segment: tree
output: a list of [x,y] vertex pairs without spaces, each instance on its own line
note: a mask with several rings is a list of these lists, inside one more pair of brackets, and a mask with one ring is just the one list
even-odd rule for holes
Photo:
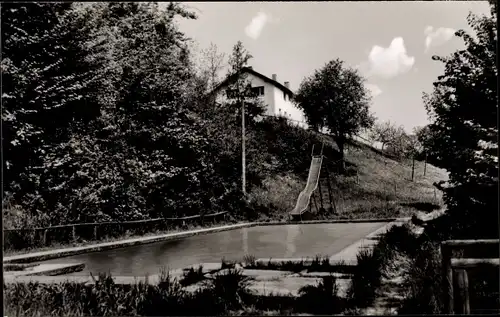
[[338,146],[341,154],[342,162],[344,157],[344,145],[349,138],[358,133],[361,129],[371,127],[374,121],[374,117],[369,112],[370,93],[364,86],[364,80],[356,69],[344,67],[342,60],[337,59],[327,63],[324,67],[318,70],[311,76],[303,80],[295,97],[295,102],[298,108],[302,109],[307,119],[308,124],[317,130],[325,128],[332,135]]
[[252,123],[254,118],[264,113],[264,108],[262,102],[260,101],[252,90],[251,82],[248,78],[248,74],[243,69],[248,66],[248,61],[253,57],[243,46],[242,42],[238,41],[233,47],[233,51],[229,59],[229,68],[228,73],[229,83],[226,92],[228,93],[227,97],[228,101],[227,105],[238,108],[243,104],[245,105],[245,118],[250,125]]
[[202,51],[204,64],[206,65],[203,71],[206,75],[208,84],[208,88],[211,92],[219,84],[220,78],[220,71],[224,68],[225,54],[224,52],[219,53],[217,45],[211,42],[210,46]]
[[385,145],[389,144],[394,138],[397,131],[397,127],[390,121],[386,121],[381,123],[376,122],[370,130],[369,133],[371,139],[375,141],[380,142],[382,146],[381,149],[383,151]]
[[122,220],[197,213],[211,204],[209,192],[214,169],[207,155],[211,145],[201,128],[203,120],[192,115],[188,106],[187,87],[193,75],[187,38],[179,31],[175,22],[176,17],[195,18],[178,4],[172,3],[162,12],[155,3],[94,3],[89,5],[45,4],[30,3],[2,5],[2,29],[6,34],[3,38],[2,70],[4,77],[4,141],[8,146],[5,163],[8,168],[9,188],[26,209],[50,215],[52,224],[79,221]]
[[[201,131],[202,121],[191,113],[188,104],[189,99],[186,92],[193,75],[192,64],[189,57],[188,40],[177,28],[175,17],[195,18],[190,13],[183,10],[181,6],[172,3],[162,12],[155,3],[109,3],[93,7],[94,15],[100,22],[96,35],[109,39],[108,53],[110,65],[106,71],[109,84],[116,92],[109,97],[111,102],[101,118],[95,137],[99,149],[108,160],[98,160],[106,165],[98,169],[90,165],[84,171],[100,181],[95,184],[88,184],[81,192],[80,203],[89,208],[95,208],[116,219],[168,216],[198,213],[209,199],[207,190],[212,168],[207,156],[209,141]],[[99,151],[89,150],[88,156],[97,155]]]
[[406,155],[406,151],[408,150],[410,142],[410,138],[402,126],[398,126],[400,127],[396,127],[391,131],[392,135],[387,145],[388,145],[387,150],[395,156],[401,161]]
[[190,89],[188,95],[192,98],[189,101],[192,110],[200,116],[209,120],[220,113],[220,112],[216,105],[214,98],[210,98],[212,93],[220,81],[220,72],[224,67],[225,53],[219,52],[217,46],[212,42],[209,47],[200,51],[194,67],[196,70],[190,84]]
[[468,22],[476,34],[472,36],[461,29],[454,34],[464,41],[465,48],[457,51],[447,57],[433,56],[433,59],[444,63],[444,74],[437,78],[432,94],[424,94],[423,99],[431,121],[429,128],[433,141],[428,145],[439,161],[439,165],[449,171],[449,181],[447,186],[442,186],[448,209],[462,229],[456,232],[456,236],[467,237],[481,236],[498,237],[498,137],[497,116],[498,112],[497,95],[497,80],[496,49],[497,45],[496,12],[496,2],[491,2],[491,16],[477,16],[469,13]]
[[30,211],[51,210],[62,202],[56,198],[63,189],[58,186],[59,179],[68,173],[66,164],[69,160],[71,154],[65,150],[73,137],[88,133],[87,125],[99,115],[100,107],[94,98],[97,87],[95,79],[97,71],[103,65],[98,58],[88,59],[92,55],[98,55],[99,47],[86,47],[81,44],[88,39],[87,29],[83,27],[86,16],[75,13],[72,3],[38,3],[8,3],[2,6],[2,77],[3,128],[4,178],[6,191],[14,196],[13,200]]

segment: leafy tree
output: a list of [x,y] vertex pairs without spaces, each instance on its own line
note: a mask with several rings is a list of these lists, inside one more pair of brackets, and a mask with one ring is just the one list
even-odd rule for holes
[[174,20],[177,16],[195,18],[176,4],[171,4],[162,12],[155,3],[109,3],[95,8],[95,15],[102,21],[98,33],[110,40],[109,55],[113,66],[107,70],[110,86],[116,90],[109,108],[102,117],[96,138],[101,149],[110,157],[107,166],[89,170],[99,179],[97,174],[104,175],[97,188],[87,187],[89,196],[96,195],[100,198],[84,204],[92,208],[91,202],[97,203],[96,209],[104,210],[115,218],[142,218],[148,216],[167,216],[198,213],[210,198],[206,189],[210,187],[211,163],[206,157],[209,147],[208,139],[201,132],[201,120],[191,114],[186,93],[193,74],[188,47],[188,40],[178,29]]
[[496,3],[491,2],[491,16],[477,16],[469,13],[468,23],[476,33],[473,37],[460,29],[455,35],[464,41],[465,48],[457,51],[448,57],[433,57],[433,59],[442,62],[445,67],[444,73],[434,83],[434,90],[432,94],[424,94],[424,102],[432,123],[428,126],[433,140],[427,145],[435,153],[440,165],[448,170],[450,179],[447,187],[442,186],[445,193],[445,199],[450,212],[464,229],[456,234],[463,237],[482,236],[498,237],[498,136],[497,117],[498,113],[497,92],[497,74],[496,56],[497,52]]
[[[195,18],[178,4],[172,3],[162,12],[155,3],[96,3],[88,5],[36,4],[11,4],[13,10],[2,5],[2,29],[8,31],[3,43],[2,69],[6,86],[3,97],[9,102],[3,115],[7,124],[4,143],[16,148],[8,154],[6,164],[13,167],[9,175],[12,190],[27,208],[50,214],[53,223],[80,221],[118,220],[195,213],[211,205],[210,188],[213,168],[207,154],[210,148],[207,137],[201,132],[202,120],[192,115],[188,107],[187,86],[193,76],[187,39],[177,28],[175,17]],[[26,160],[16,161],[14,154]],[[41,52],[39,55],[25,52]]]
[[194,75],[190,84],[188,95],[190,99],[188,102],[192,110],[198,114],[201,117],[209,120],[220,114],[215,101],[211,94],[220,82],[220,78],[219,74],[224,67],[225,53],[219,52],[217,46],[212,42],[208,48],[202,49],[194,63]]
[[214,89],[219,84],[220,80],[220,71],[224,68],[225,56],[223,52],[219,53],[217,45],[212,42],[209,47],[203,50],[202,55],[203,53],[203,61],[206,66],[203,70],[204,73],[207,78],[208,84],[208,88],[210,91]]
[[253,57],[243,46],[242,42],[239,41],[234,45],[232,54],[229,58],[228,85],[226,92],[227,102],[226,106],[228,105],[233,108],[240,108],[244,102],[245,113],[248,122],[250,125],[255,117],[263,114],[265,110],[261,101],[260,101],[252,90],[251,82],[248,78],[248,74],[244,71],[248,64],[248,61]]
[[49,210],[62,203],[57,196],[62,189],[56,180],[71,172],[71,168],[64,164],[68,161],[71,154],[64,150],[73,136],[86,133],[88,124],[99,115],[99,104],[94,100],[96,86],[93,80],[100,65],[98,59],[88,60],[89,55],[97,53],[98,48],[84,47],[81,43],[87,38],[86,29],[81,27],[85,17],[74,14],[72,3],[38,3],[8,3],[2,6],[2,70],[3,88],[2,103],[4,170],[5,189],[15,202],[30,210]]
[[401,125],[398,127],[394,127],[394,130],[392,131],[392,135],[387,145],[388,145],[387,150],[400,160],[407,156],[407,152],[409,149],[411,141],[409,136]]
[[341,60],[337,59],[327,63],[324,67],[318,70],[311,76],[303,80],[295,97],[295,102],[298,107],[303,110],[309,125],[317,130],[325,128],[332,135],[338,146],[343,160],[344,156],[344,145],[349,138],[358,133],[361,129],[371,127],[374,121],[374,118],[369,111],[370,94],[364,86],[364,80],[357,70],[344,66]]
[[397,132],[397,127],[393,123],[389,121],[379,123],[379,122],[374,123],[373,127],[369,130],[370,137],[372,140],[380,142],[382,146],[381,150],[384,150],[384,146],[390,143],[394,138]]
[[434,138],[428,125],[421,127],[417,127],[414,129],[414,133],[420,145],[421,150],[417,156],[420,160],[425,158],[428,161],[433,163],[434,165],[439,166],[439,161],[436,157],[432,150],[433,148],[432,143]]

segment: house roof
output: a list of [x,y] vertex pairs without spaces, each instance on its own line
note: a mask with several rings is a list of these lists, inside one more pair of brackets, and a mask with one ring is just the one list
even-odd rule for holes
[[[288,88],[282,84],[258,72],[254,70],[250,67],[243,67],[241,72],[244,72],[249,73],[273,85],[292,96],[295,94]],[[218,91],[219,89],[235,79],[238,75],[239,74],[233,74],[220,83],[213,91],[214,92]]]

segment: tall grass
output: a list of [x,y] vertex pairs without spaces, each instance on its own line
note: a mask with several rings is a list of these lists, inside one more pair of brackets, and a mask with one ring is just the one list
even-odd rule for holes
[[357,255],[357,264],[355,272],[352,277],[350,286],[348,290],[348,297],[351,304],[355,307],[366,307],[373,303],[375,299],[377,290],[381,283],[382,271],[382,255],[375,250],[367,249],[361,249]]
[[67,282],[57,284],[17,283],[4,285],[4,299],[5,315],[10,316],[138,316],[195,315],[214,315],[223,314],[231,309],[241,309],[251,300],[248,288],[248,278],[242,275],[238,270],[231,269],[223,274],[216,274],[212,280],[207,280],[202,288],[193,293],[187,292],[177,280],[171,278],[168,273],[161,273],[159,284],[155,285],[140,281],[132,285],[122,285],[116,284],[110,274],[100,274],[93,284],[87,285],[81,283]]
[[335,276],[332,275],[321,278],[323,279],[316,285],[310,285],[299,288],[299,297],[297,301],[297,311],[306,312],[316,314],[336,314],[342,312],[345,308],[345,303],[338,295],[338,289]]
[[399,310],[399,314],[439,314],[444,313],[443,308],[442,278],[441,257],[438,243],[426,242],[421,245],[412,260],[410,268],[404,278],[404,285],[407,292],[404,300]]
[[189,285],[194,284],[204,279],[203,266],[201,265],[200,264],[196,270],[194,267],[189,268],[188,270],[183,272],[183,276],[181,280],[179,281],[182,286],[186,286]]

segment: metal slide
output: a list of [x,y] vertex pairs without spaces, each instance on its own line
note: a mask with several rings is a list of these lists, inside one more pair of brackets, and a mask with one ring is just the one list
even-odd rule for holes
[[323,156],[321,155],[319,156],[313,156],[312,159],[309,172],[307,183],[303,191],[300,192],[295,208],[290,212],[290,216],[299,216],[303,214],[307,209],[309,205],[311,196],[313,192],[317,189],[318,185]]

